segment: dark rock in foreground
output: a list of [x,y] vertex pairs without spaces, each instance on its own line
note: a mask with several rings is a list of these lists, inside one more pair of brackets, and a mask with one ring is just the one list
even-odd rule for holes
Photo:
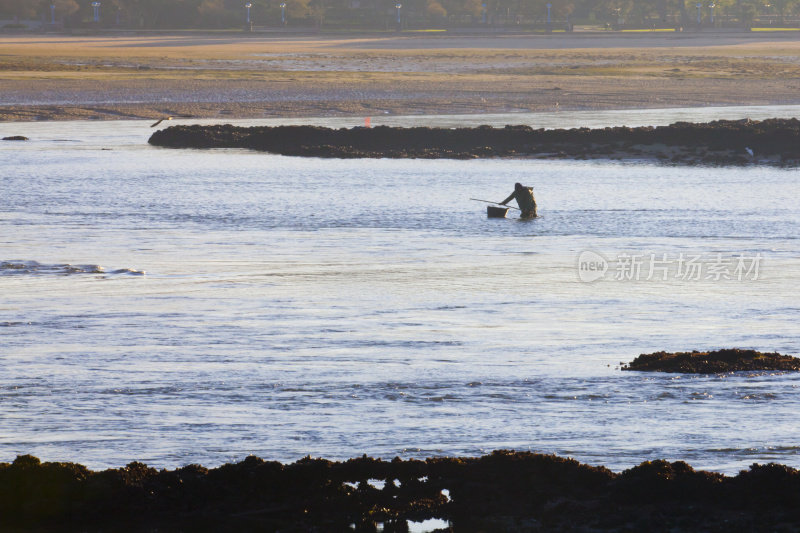
[[651,371],[683,373],[715,373],[741,371],[800,371],[800,359],[777,353],[763,353],[752,350],[745,350],[733,348],[707,352],[700,351],[668,353],[663,351],[650,354],[643,354],[639,356],[630,363],[622,366],[622,370]]
[[770,119],[762,121],[716,121],[702,124],[680,123],[659,127],[618,127],[598,129],[587,128],[547,130],[521,126],[461,128],[396,128],[383,126],[372,128],[332,129],[312,126],[238,127],[227,125],[201,126],[174,126],[155,132],[148,141],[153,145],[176,148],[244,148],[286,155],[346,158],[447,158],[516,157],[581,159],[602,158],[660,161],[679,164],[737,165],[760,164],[795,166],[800,162],[800,122],[796,119]]
[[79,531],[349,531],[351,523],[360,531],[376,531],[376,523],[383,523],[385,532],[407,531],[407,520],[445,519],[454,531],[739,531],[792,530],[800,521],[800,471],[779,464],[755,465],[733,477],[694,470],[684,462],[649,461],[618,474],[569,459],[523,452],[497,451],[481,458],[438,458],[387,462],[367,457],[340,462],[308,458],[286,465],[250,457],[238,464],[227,464],[211,470],[194,464],[175,470],[156,470],[136,461],[123,468],[94,472],[74,463],[42,463],[33,456],[20,456],[11,464],[0,464],[0,514],[3,530],[22,531],[74,530]]
[[3,141],[26,141],[30,139],[24,136],[9,136],[7,137],[2,138]]

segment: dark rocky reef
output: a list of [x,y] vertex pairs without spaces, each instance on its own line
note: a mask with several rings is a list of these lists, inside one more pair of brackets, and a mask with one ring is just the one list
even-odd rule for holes
[[[384,461],[367,457],[340,462],[306,458],[290,465],[265,461],[252,456],[239,463],[208,469],[194,464],[175,470],[156,470],[136,461],[123,468],[94,472],[74,463],[42,463],[34,456],[19,456],[12,464],[0,463],[0,529],[14,531],[347,531],[374,531],[381,522],[385,532],[408,532],[408,520],[443,519],[450,522],[450,531],[737,531],[794,530],[800,521],[800,471],[779,464],[755,465],[733,477],[696,470],[682,462],[650,461],[618,474],[569,459],[525,452],[498,451],[479,458],[440,458]],[[373,480],[386,482],[381,488]]]
[[800,163],[800,121],[796,119],[770,119],[762,121],[719,121],[697,124],[681,122],[661,127],[614,127],[598,129],[583,128],[547,130],[521,126],[461,128],[397,128],[389,127],[334,129],[313,126],[237,127],[230,125],[198,126],[174,126],[155,132],[148,141],[153,145],[176,148],[244,148],[286,155],[345,158],[443,158],[518,157],[583,159],[602,158],[641,160],[656,160],[677,164],[738,165],[761,164],[796,166]]
[[679,373],[717,373],[741,371],[800,371],[800,358],[774,353],[764,353],[753,350],[745,350],[734,348],[703,352],[698,351],[669,353],[664,351],[648,354],[642,354],[628,364],[622,365],[621,370],[670,372]]
[[24,136],[8,136],[1,139],[4,141],[26,141],[30,139]]

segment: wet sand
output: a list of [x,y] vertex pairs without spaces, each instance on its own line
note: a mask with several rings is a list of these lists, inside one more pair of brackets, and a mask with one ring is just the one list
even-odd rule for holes
[[800,104],[800,44],[793,33],[683,34],[678,33],[435,36],[386,34],[360,37],[228,35],[92,36],[81,37],[0,35],[0,121],[91,119],[146,119],[167,116],[190,118],[250,118],[316,116],[378,116],[382,114],[442,114],[685,107],[720,105]]

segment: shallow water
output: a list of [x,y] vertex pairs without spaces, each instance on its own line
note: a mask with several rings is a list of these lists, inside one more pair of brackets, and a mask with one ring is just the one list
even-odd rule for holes
[[[796,171],[768,168],[680,168],[639,163],[502,160],[463,161],[302,159],[231,150],[171,150],[148,147],[149,124],[140,122],[2,123],[0,134],[30,136],[27,143],[0,143],[0,354],[0,462],[24,453],[103,468],[138,460],[163,468],[198,463],[211,466],[253,455],[290,462],[307,454],[340,460],[365,453],[388,458],[483,454],[499,447],[555,453],[620,470],[649,459],[685,460],[696,467],[732,473],[754,462],[776,461],[799,468],[800,377],[790,374],[687,376],[622,373],[617,366],[643,352],[738,346],[798,355],[800,330],[795,289],[800,281],[800,212]],[[659,124],[689,117],[797,116],[799,106],[770,108],[461,117],[374,118],[372,123],[457,125],[523,123],[545,127]],[[533,221],[486,219],[485,206],[468,198],[503,199],[517,180],[535,187],[542,217]],[[579,257],[588,250],[607,260],[607,274],[592,283],[582,281]],[[678,260],[695,257],[702,270],[700,280],[680,273]],[[297,121],[339,126],[358,124],[359,118]],[[639,274],[626,268],[623,254],[639,257]],[[735,272],[737,262],[759,269]]]

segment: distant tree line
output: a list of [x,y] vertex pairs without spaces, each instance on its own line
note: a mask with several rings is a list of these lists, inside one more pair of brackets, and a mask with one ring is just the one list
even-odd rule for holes
[[[598,22],[607,24],[644,27],[694,24],[700,18],[703,24],[710,25],[715,18],[718,24],[726,20],[748,25],[758,18],[775,22],[800,16],[800,0],[667,0],[105,0],[99,0],[100,8],[91,6],[95,0],[0,0],[0,18],[39,19],[46,23],[56,19],[63,24],[76,26],[92,24],[146,29],[199,28],[227,28],[244,25],[249,10],[251,21],[257,25],[276,25],[285,20],[307,23],[364,26],[380,24],[400,16],[419,25],[474,24],[522,24],[546,19],[549,2],[550,21]],[[100,21],[94,22],[95,12],[99,14]]]

